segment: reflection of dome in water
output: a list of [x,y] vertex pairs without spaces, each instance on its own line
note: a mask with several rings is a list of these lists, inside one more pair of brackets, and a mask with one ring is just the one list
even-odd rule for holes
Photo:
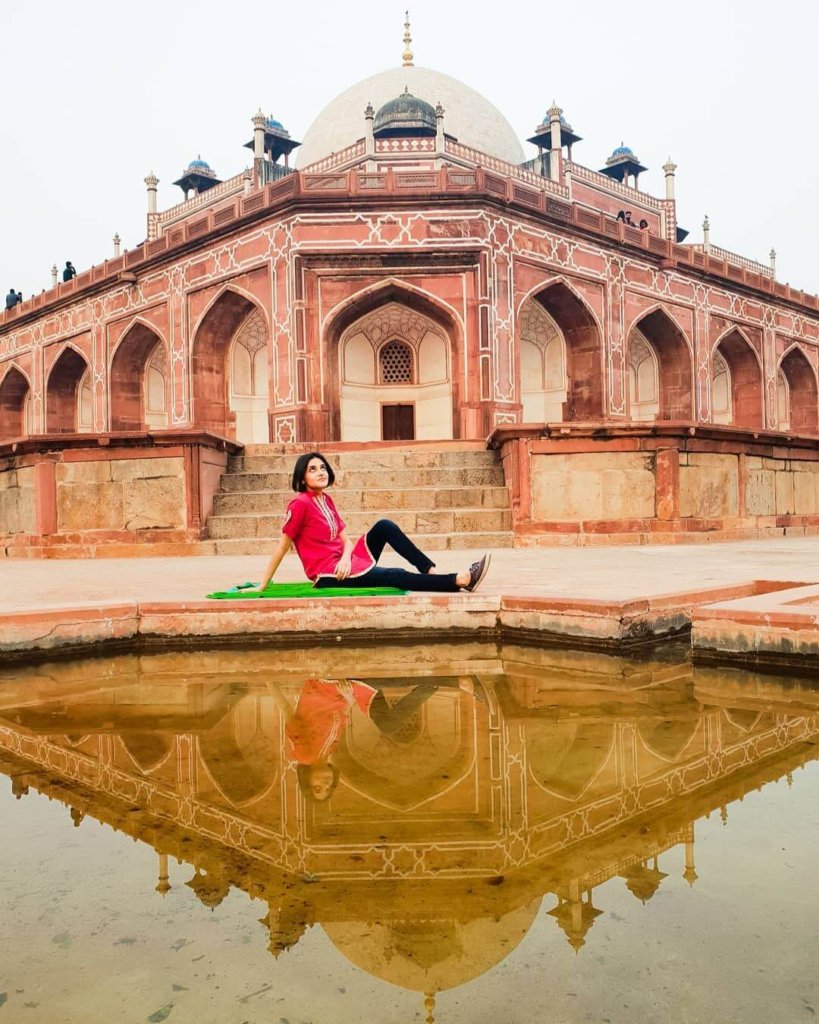
[[370,974],[395,985],[419,992],[436,992],[465,984],[499,964],[519,945],[531,927],[539,910],[541,899],[537,898],[529,904],[496,918],[480,918],[465,922],[452,919],[436,921],[400,921],[390,925],[355,922],[328,923],[322,926],[335,947],[349,960]]
[[355,84],[333,100],[320,112],[308,130],[299,153],[298,164],[301,168],[348,146],[365,136],[364,110],[369,102],[377,109],[398,97],[407,89],[415,97],[420,97],[433,106],[440,102],[444,109],[444,130],[460,142],[493,156],[515,163],[524,161],[521,144],[514,130],[501,112],[479,93],[455,79],[434,70],[413,66],[389,69]]

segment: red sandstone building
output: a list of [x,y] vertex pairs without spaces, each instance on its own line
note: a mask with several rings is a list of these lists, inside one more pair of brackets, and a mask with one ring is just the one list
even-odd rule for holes
[[8,553],[40,552],[85,542],[201,538],[227,454],[243,444],[484,441],[501,450],[516,540],[679,537],[710,531],[723,537],[815,528],[819,522],[819,391],[819,299],[778,283],[772,269],[709,244],[688,244],[676,218],[674,163],[665,163],[665,195],[657,199],[637,187],[643,167],[629,147],[619,146],[601,170],[586,169],[572,154],[582,140],[554,105],[530,139],[538,154],[528,161],[510,124],[485,98],[445,75],[414,66],[408,50],[403,65],[363,81],[328,104],[299,144],[278,122],[259,113],[253,119],[252,168],[223,181],[199,158],[177,182],[186,199],[164,212],[156,210],[157,178],[148,176],[147,241],[0,315],[0,542]]

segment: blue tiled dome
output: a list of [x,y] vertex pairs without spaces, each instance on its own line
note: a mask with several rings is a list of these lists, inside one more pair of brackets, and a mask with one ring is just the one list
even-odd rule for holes
[[266,124],[267,128],[274,130],[280,131],[284,131],[284,127],[282,123],[271,116],[266,120]]
[[622,157],[633,157],[634,155],[631,148],[622,144],[619,147],[615,148],[611,155],[611,159]]
[[198,158],[190,162],[187,169],[189,171],[200,171],[211,172],[210,164],[200,158]]

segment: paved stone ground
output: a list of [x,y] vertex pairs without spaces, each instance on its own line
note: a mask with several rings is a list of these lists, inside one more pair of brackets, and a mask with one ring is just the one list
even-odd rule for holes
[[[312,636],[318,633],[424,631],[425,635],[504,628],[523,634],[618,646],[676,634],[691,624],[693,646],[731,660],[764,657],[789,667],[819,664],[819,536],[679,546],[632,546],[496,550],[488,577],[478,594],[416,595],[412,598],[345,598],[292,601],[205,601],[206,593],[262,577],[268,556],[215,556],[82,560],[0,560],[0,655],[137,637],[187,638]],[[433,552],[441,572],[466,568],[476,552]],[[289,555],[276,577],[283,582],[304,579],[298,559]]]
[[[480,592],[484,594],[529,597],[555,597],[622,602],[677,592],[707,589],[753,580],[768,580],[819,583],[819,536],[782,539],[693,545],[543,548],[493,551],[491,570]],[[261,551],[259,557],[236,556],[79,560],[0,560],[0,612],[6,613],[72,606],[103,601],[199,601],[210,591],[261,578],[268,554]],[[461,569],[477,556],[475,552],[433,552],[441,572]],[[292,555],[286,558],[276,577],[280,583],[305,579],[298,560]],[[381,564],[392,564],[386,555]]]

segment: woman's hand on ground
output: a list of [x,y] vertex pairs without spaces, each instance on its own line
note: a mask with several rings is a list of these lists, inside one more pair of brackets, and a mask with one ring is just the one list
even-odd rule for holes
[[335,575],[337,579],[342,580],[348,578],[351,572],[351,556],[348,553],[340,558],[336,566]]

